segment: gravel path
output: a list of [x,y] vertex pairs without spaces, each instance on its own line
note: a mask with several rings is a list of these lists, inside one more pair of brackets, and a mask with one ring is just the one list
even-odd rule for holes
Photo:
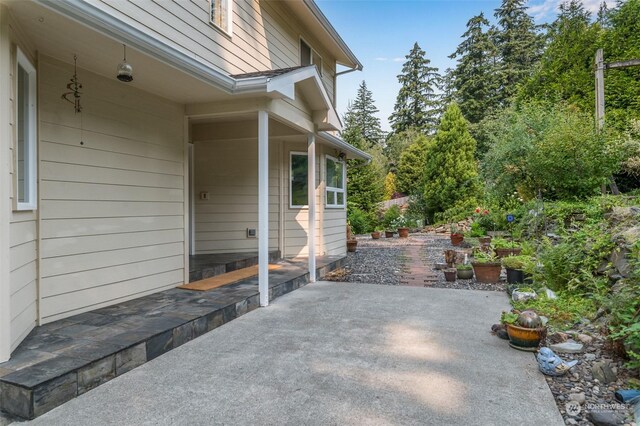
[[409,273],[411,258],[406,249],[410,246],[423,246],[420,256],[420,261],[437,277],[437,281],[428,283],[429,287],[471,290],[504,291],[505,287],[503,282],[489,284],[479,283],[474,280],[458,280],[454,282],[446,282],[443,272],[435,269],[435,264],[444,262],[444,250],[457,248],[451,245],[447,235],[417,233],[410,234],[409,238],[383,238],[376,240],[367,235],[357,236],[358,246],[356,253],[349,253],[344,268],[339,269],[324,278],[329,281],[354,282],[388,285],[400,285],[400,279],[403,273]]

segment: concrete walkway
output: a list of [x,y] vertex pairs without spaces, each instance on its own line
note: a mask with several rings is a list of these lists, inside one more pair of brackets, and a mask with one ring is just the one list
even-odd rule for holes
[[532,354],[517,351],[489,333],[490,326],[509,305],[504,293],[443,289],[318,282],[280,298],[268,308],[251,312],[43,415],[32,423],[47,425],[143,424],[178,425],[230,424],[245,425],[323,425],[327,424],[380,425],[563,425],[546,381],[538,371]]

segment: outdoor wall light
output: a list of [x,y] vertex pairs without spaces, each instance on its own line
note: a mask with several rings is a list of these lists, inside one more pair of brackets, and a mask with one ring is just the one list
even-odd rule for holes
[[123,60],[118,66],[117,71],[117,79],[123,82],[132,82],[133,78],[132,74],[133,70],[132,66],[126,62],[126,45],[123,44],[124,55]]
[[346,153],[344,152],[340,152],[338,156],[340,160],[343,160],[343,162],[346,158]]

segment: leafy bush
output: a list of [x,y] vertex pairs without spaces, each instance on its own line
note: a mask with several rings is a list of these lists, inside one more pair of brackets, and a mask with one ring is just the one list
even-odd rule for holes
[[532,309],[540,315],[546,316],[549,320],[549,324],[556,329],[565,329],[571,326],[583,318],[593,317],[596,311],[596,305],[595,300],[564,292],[558,294],[556,299],[547,298],[546,295],[539,295],[537,299],[530,299],[525,301],[513,302],[514,308],[518,310]]
[[392,225],[391,225],[397,218],[401,216],[401,211],[398,205],[393,205],[384,213],[382,222],[386,229],[392,229]]
[[564,104],[559,104],[552,108],[548,108],[535,104],[526,104],[519,109],[513,108],[507,110],[492,123],[490,134],[493,144],[484,159],[482,170],[491,190],[505,198],[509,197],[515,189],[523,199],[533,199],[540,190],[547,199],[570,199],[585,198],[596,194],[609,175],[619,169],[619,159],[615,149],[611,149],[609,141],[596,132],[591,115]]
[[356,207],[350,207],[348,213],[348,221],[354,234],[363,234],[369,232],[371,229],[371,221],[369,215],[363,211]]
[[496,249],[514,249],[521,248],[521,246],[519,242],[512,240],[508,240],[504,238],[494,237],[491,241],[491,246]]
[[527,267],[533,263],[533,260],[531,256],[523,255],[517,256],[509,256],[502,259],[502,263],[505,268],[517,270],[523,270]]

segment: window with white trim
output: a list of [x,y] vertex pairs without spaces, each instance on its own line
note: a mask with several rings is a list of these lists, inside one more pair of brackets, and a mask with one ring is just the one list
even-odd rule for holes
[[230,35],[232,33],[231,29],[232,25],[232,11],[231,6],[233,0],[209,0],[210,12],[210,23],[214,25],[226,33]]
[[303,66],[316,65],[319,73],[322,77],[322,57],[313,49],[302,39],[300,39],[300,65]]
[[304,208],[308,206],[308,156],[306,153],[298,152],[291,152],[290,155],[290,208]]
[[22,52],[18,48],[17,53],[16,86],[16,140],[14,156],[15,160],[15,209],[20,210],[35,210],[37,205],[36,180],[36,153],[36,100],[36,69]]
[[344,162],[336,158],[327,155],[326,158],[326,207],[341,208],[345,207],[345,197],[346,168]]

